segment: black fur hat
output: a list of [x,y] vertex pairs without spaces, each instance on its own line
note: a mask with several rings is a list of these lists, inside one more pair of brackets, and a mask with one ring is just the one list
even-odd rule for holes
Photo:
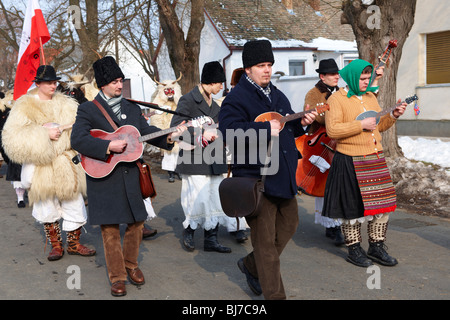
[[205,84],[218,83],[222,83],[226,81],[226,79],[224,71],[222,65],[217,61],[213,61],[206,63],[203,67],[201,77],[201,83]]
[[243,67],[248,68],[260,63],[265,62],[269,62],[274,64],[274,56],[272,51],[272,47],[270,41],[266,40],[253,40],[245,43],[242,55]]
[[125,77],[120,68],[113,57],[110,56],[106,56],[94,62],[93,66],[95,78],[98,88],[100,88],[108,84],[118,78],[125,78]]

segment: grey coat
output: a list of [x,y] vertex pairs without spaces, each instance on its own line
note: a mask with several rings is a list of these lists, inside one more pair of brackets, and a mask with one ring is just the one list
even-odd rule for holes
[[[202,132],[202,128],[189,127],[184,138],[188,135],[187,140],[197,146],[192,150],[184,150],[180,147],[177,169],[178,173],[193,175],[218,175],[227,172],[226,155],[224,145],[222,139],[217,139],[209,144],[206,149],[200,147],[195,143],[196,139]],[[188,93],[181,97],[178,103],[176,111],[183,115],[174,115],[171,122],[171,127],[178,125],[184,120],[187,121],[198,117],[207,116],[213,119],[215,123],[218,123],[218,117],[220,109],[219,105],[214,100],[210,108],[204,99],[197,85]]]

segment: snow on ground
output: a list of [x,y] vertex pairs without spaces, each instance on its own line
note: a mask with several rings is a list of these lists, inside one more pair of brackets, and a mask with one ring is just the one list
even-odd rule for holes
[[444,141],[439,138],[412,138],[408,136],[402,136],[398,138],[398,142],[406,158],[412,160],[422,161],[430,163],[436,164],[448,170],[450,169],[450,139],[444,139],[448,141]]
[[388,164],[396,190],[399,209],[400,208],[408,209],[421,214],[430,215],[437,215],[450,218],[450,139],[446,138],[419,138],[404,136],[398,138],[398,142],[404,153],[405,158],[387,159]]

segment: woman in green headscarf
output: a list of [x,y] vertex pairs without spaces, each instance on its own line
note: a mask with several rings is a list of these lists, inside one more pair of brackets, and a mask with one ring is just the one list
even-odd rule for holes
[[[341,70],[340,69],[339,73],[348,86],[348,92],[347,97],[351,97],[353,95],[361,96],[365,93],[370,92],[375,92],[378,90],[378,86],[370,87],[366,86],[360,89],[360,77],[364,70],[370,70],[370,76],[369,81],[372,76],[374,71],[373,65],[364,60],[358,59],[354,60]],[[366,71],[365,74],[369,74]],[[362,92],[361,90],[365,88]]]
[[[387,130],[393,125],[398,117],[404,113],[406,103],[402,104],[390,114],[381,117],[378,125],[375,118],[368,118],[361,120],[355,120],[359,114],[366,111],[380,112],[381,108],[374,93],[379,88],[369,86],[373,72],[373,66],[366,61],[358,59],[353,61],[339,72],[343,79],[347,83],[347,87],[342,88],[328,99],[330,110],[326,112],[325,118],[328,137],[336,140],[336,150],[328,177],[324,197],[324,205],[322,215],[339,220],[342,224],[342,229],[349,252],[346,260],[361,267],[367,267],[371,265],[373,260],[384,265],[393,266],[398,263],[396,259],[388,255],[384,244],[386,236],[389,213],[394,211],[396,207],[396,201],[395,190],[384,157],[380,132]],[[368,221],[369,248],[367,253],[360,247],[361,237],[361,225],[363,221]]]

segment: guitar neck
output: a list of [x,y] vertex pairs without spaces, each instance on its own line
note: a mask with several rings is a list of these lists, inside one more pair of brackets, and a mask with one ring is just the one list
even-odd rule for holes
[[386,64],[382,61],[376,66],[378,67],[374,70],[368,86],[368,88],[371,87],[377,75],[376,72],[379,68],[385,65]]
[[280,122],[281,123],[285,123],[302,117],[306,114],[315,111],[315,109],[310,109],[312,110],[307,110],[302,112],[291,114],[288,115],[283,117],[279,120]]
[[395,105],[389,108],[383,110],[377,113],[377,117],[381,117],[393,111],[394,110],[403,103],[406,101],[401,101],[403,102],[398,103]]
[[[378,64],[373,72],[372,76],[369,83],[368,87],[371,87],[376,77],[377,76],[376,71],[383,66],[385,66],[386,63],[389,58],[389,57],[391,53],[392,49],[393,48],[389,47],[380,59],[380,63]],[[384,61],[383,59],[387,54],[387,57]]]
[[67,125],[63,125],[58,128],[62,131],[67,130],[72,128],[73,124],[69,124]]
[[161,136],[177,131],[177,127],[172,127],[174,128],[170,128],[159,131],[149,134],[139,137],[139,142],[144,142]]

